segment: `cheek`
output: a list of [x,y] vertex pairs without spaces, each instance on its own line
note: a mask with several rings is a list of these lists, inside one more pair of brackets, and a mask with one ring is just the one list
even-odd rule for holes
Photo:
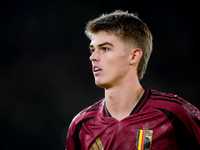
[[117,58],[115,62],[115,64],[116,64],[118,68],[123,69],[122,67],[124,67],[128,66],[129,62],[128,64],[128,58],[126,54],[125,56],[115,57]]
[[109,61],[107,63],[108,69],[113,70],[111,71],[115,73],[118,72],[125,71],[129,65],[127,64],[129,64],[127,60],[127,57],[117,57],[114,59],[109,59]]

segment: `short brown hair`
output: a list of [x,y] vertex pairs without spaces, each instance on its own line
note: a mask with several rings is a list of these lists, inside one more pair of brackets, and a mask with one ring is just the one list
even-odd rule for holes
[[142,79],[145,72],[150,55],[152,51],[152,35],[147,25],[140,19],[138,17],[136,14],[130,13],[128,13],[128,11],[125,11],[117,10],[109,14],[104,14],[97,18],[88,22],[86,26],[85,33],[90,40],[93,33],[94,34],[95,34],[101,31],[103,31],[109,34],[112,34],[116,36],[123,41],[127,43],[127,42],[138,48],[140,48],[143,52],[143,54],[140,60],[137,70],[138,79],[140,80]]

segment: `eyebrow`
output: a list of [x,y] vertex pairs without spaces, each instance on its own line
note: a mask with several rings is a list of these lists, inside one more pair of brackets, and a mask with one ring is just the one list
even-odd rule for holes
[[[109,45],[113,47],[114,47],[113,44],[112,44],[108,42],[104,42],[104,43],[99,44],[96,46],[101,47],[105,45]],[[90,44],[89,47],[90,48],[94,47],[94,46]]]

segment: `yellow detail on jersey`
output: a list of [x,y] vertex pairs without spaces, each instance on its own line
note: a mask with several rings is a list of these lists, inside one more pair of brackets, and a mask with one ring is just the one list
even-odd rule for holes
[[138,150],[142,150],[144,148],[140,145],[142,145],[142,136],[144,131],[142,130],[140,130],[139,141]]
[[104,150],[103,146],[99,137],[98,137],[92,145],[92,147],[88,150]]

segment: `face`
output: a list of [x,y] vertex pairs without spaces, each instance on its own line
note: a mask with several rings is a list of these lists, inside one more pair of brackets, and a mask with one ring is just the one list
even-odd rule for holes
[[126,50],[126,47],[124,42],[120,40],[115,36],[113,35],[109,35],[103,32],[99,32],[101,33],[94,34],[91,39],[90,47],[91,53],[90,59],[92,63],[92,68],[95,80],[96,85],[102,87],[106,89],[110,88],[114,86],[122,84],[125,80],[128,73],[130,69],[130,65],[129,61],[130,57],[130,52]]

